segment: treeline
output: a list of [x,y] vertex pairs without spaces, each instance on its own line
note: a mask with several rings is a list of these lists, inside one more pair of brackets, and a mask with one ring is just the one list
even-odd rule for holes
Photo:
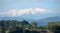
[[[60,26],[56,25],[45,27],[47,26],[40,27],[42,26],[38,27],[36,22],[34,21],[30,23],[28,21],[24,20],[20,21],[14,20],[0,20],[0,33],[51,33],[52,32],[57,33],[57,32],[60,33],[60,29],[59,31],[60,27]],[[50,31],[50,32],[49,32],[49,31]]]
[[35,31],[37,28],[37,23],[36,22],[32,22],[31,25],[28,21],[24,20],[23,21],[11,20],[1,20],[0,23],[0,33],[23,33],[27,32],[28,33],[30,30],[30,32],[34,31],[37,32]]

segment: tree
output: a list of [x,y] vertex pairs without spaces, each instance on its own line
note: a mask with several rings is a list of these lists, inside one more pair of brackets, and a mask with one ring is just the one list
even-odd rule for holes
[[0,33],[2,33],[2,26],[0,26]]
[[24,20],[20,23],[27,25],[25,24],[29,24],[28,21]]
[[6,33],[10,33],[10,31],[8,30],[6,30]]
[[20,23],[23,25],[23,33],[25,33],[25,29],[27,24],[29,24],[28,21],[24,20]]
[[60,33],[60,26],[58,25],[51,25],[53,26],[49,27],[49,30],[55,33]]
[[33,25],[33,30],[37,29],[37,23],[35,22],[31,22],[32,27]]

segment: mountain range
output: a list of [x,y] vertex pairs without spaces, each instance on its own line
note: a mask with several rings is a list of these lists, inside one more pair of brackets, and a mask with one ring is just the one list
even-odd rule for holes
[[34,21],[36,21],[38,26],[43,26],[47,24],[49,22],[60,22],[60,17],[49,17],[41,19],[37,19],[39,20],[35,19],[25,18],[13,17],[3,17],[5,18],[1,17],[0,16],[0,20],[20,20],[18,21],[23,20],[25,20],[29,22],[30,23]]
[[38,25],[41,26],[47,25],[48,22],[60,22],[60,17],[47,17],[49,18],[45,18],[37,21]]

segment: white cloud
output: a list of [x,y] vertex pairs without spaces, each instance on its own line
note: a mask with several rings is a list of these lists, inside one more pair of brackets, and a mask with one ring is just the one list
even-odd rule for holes
[[17,13],[15,9],[13,9],[9,11],[4,11],[0,12],[0,16],[4,17],[7,16],[16,16],[16,12]]
[[33,15],[37,13],[41,13],[40,14],[47,12],[47,10],[43,8],[34,8],[31,12]]
[[39,13],[43,13],[46,12],[46,9],[42,8],[35,8],[35,10],[34,8],[35,12]]
[[17,11],[14,9],[10,10],[8,13],[10,14],[8,15],[15,16],[17,15]]
[[17,11],[18,10],[13,9],[9,11],[2,11],[4,12],[0,11],[0,16],[11,16],[9,17],[13,16],[12,17],[16,16],[20,16],[25,14],[29,14],[32,13],[33,15],[37,13],[42,13],[46,12],[46,9],[40,8],[33,8],[35,9],[31,8],[24,8],[26,9],[21,9]]
[[26,9],[21,9],[17,12],[17,16],[18,15],[28,14],[32,8],[28,8]]

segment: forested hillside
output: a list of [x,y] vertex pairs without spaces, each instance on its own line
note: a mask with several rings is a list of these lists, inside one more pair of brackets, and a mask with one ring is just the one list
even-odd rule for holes
[[[52,25],[54,22],[51,23],[52,22],[48,23],[46,26],[40,26],[40,27],[37,26],[37,23],[34,21],[30,23],[28,23],[28,21],[25,20],[22,20],[22,21],[17,21],[17,20],[0,20],[0,33],[52,33],[53,32],[53,33],[57,33],[57,32],[60,33],[60,26],[55,23],[54,25]],[[51,24],[51,27],[50,24]],[[58,23],[59,24],[59,23]],[[48,27],[47,27],[48,26]]]

